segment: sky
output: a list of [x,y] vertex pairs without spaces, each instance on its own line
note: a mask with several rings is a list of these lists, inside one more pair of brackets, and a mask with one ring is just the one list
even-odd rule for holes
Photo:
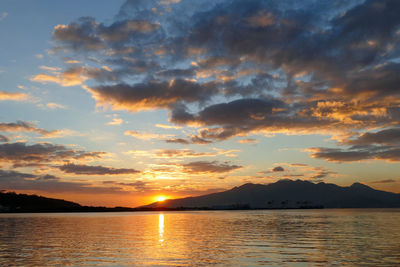
[[360,182],[377,189],[400,193],[400,0],[366,1],[339,1],[169,0],[86,1],[18,0],[2,0],[0,6],[0,189],[66,199],[87,205],[122,206],[136,206],[151,203],[161,196],[172,198],[200,195],[229,189],[249,182],[266,184],[285,179],[332,183],[345,186]]

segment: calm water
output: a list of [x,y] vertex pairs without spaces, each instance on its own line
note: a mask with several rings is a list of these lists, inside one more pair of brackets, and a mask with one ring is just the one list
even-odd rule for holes
[[345,209],[339,210],[214,211],[146,213],[86,213],[64,214],[0,214],[0,266],[8,266],[101,265],[190,265],[253,265],[294,266],[367,266],[400,266],[400,209],[377,210],[371,209]]

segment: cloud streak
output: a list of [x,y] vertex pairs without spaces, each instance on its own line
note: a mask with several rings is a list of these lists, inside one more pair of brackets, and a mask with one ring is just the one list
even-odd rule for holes
[[26,132],[34,132],[41,135],[45,136],[49,136],[53,135],[57,133],[57,131],[50,131],[40,128],[36,127],[36,125],[32,123],[23,121],[18,121],[16,122],[8,123],[0,122],[0,131],[3,132],[21,132],[19,131]]
[[49,175],[38,175],[23,173],[11,170],[0,170],[0,187],[9,190],[25,190],[58,193],[71,192],[75,193],[92,194],[123,194],[128,192],[122,190],[122,188],[117,186],[104,187],[102,186],[96,186],[89,183],[78,182],[68,181],[63,181],[59,178],[55,176]]
[[235,165],[231,165],[230,163],[226,162],[221,163],[216,161],[209,162],[207,161],[194,161],[196,162],[185,163],[187,164],[182,164],[181,167],[183,167],[183,172],[194,174],[215,173],[225,173],[240,169],[243,166]]
[[5,143],[0,145],[0,163],[7,163],[12,165],[13,167],[40,166],[46,165],[52,163],[52,164],[71,161],[75,161],[91,159],[98,159],[106,153],[102,152],[90,152],[71,149],[61,145],[56,145],[49,143],[39,143],[31,145],[24,143]]
[[111,175],[132,174],[136,174],[140,172],[140,171],[134,169],[120,168],[113,168],[101,166],[97,166],[81,165],[73,164],[69,163],[71,164],[66,164],[58,167],[60,170],[66,173],[70,173],[80,175]]
[[16,92],[12,92],[0,91],[0,101],[24,101],[29,99],[30,97],[28,94],[24,93]]

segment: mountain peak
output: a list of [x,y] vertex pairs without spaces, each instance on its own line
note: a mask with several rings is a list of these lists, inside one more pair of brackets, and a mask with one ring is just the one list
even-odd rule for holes
[[368,186],[358,182],[353,183],[350,187],[352,188],[363,189],[369,189],[371,190],[372,188]]

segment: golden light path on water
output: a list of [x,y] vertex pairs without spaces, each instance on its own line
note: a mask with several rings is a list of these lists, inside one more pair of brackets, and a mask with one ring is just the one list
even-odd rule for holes
[[164,216],[163,214],[159,214],[159,241],[162,246],[164,239]]

